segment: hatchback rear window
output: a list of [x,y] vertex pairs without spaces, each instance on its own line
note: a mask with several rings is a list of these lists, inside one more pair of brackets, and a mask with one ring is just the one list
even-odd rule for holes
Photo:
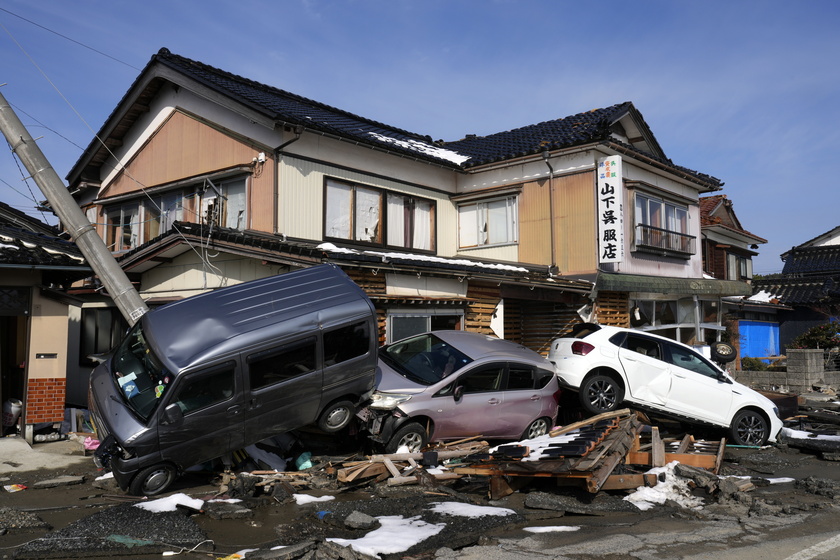
[[601,329],[601,325],[590,323],[582,323],[574,326],[568,338],[576,338],[581,339],[586,337],[596,332]]

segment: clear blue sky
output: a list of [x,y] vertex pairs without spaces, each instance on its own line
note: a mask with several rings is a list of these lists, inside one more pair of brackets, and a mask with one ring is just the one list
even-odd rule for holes
[[[198,0],[123,2],[108,0],[4,0],[0,5],[0,83],[4,94],[63,179],[152,55],[161,48],[392,125],[438,139],[457,140],[468,134],[488,134],[628,101],[635,103],[672,162],[720,178],[745,229],[768,240],[755,260],[755,273],[780,272],[780,253],[840,225],[840,195],[833,172],[840,162],[840,2],[829,0],[578,1],[554,0],[317,0],[236,1]],[[39,217],[32,199],[43,200],[34,182],[24,182],[10,151],[0,157],[0,200]]]

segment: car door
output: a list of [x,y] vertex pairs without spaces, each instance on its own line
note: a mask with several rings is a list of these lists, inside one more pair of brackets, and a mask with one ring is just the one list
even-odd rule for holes
[[[502,386],[506,365],[503,361],[499,363],[485,364],[460,370],[454,380],[436,393],[432,399],[431,412],[435,422],[435,439],[456,439],[478,435],[493,437],[498,434],[500,418],[504,400],[504,393]],[[460,395],[457,399],[456,392]]]
[[728,425],[733,398],[732,385],[725,377],[721,376],[719,370],[693,350],[674,344],[666,344],[667,358],[670,363],[673,379],[666,406],[671,411],[722,425]]
[[540,390],[536,385],[536,368],[532,365],[509,362],[502,403],[498,406],[496,436],[500,437],[519,438],[531,422],[544,414],[544,398]]
[[627,380],[627,391],[629,395],[625,394],[625,397],[637,402],[660,406],[666,403],[672,382],[670,368],[670,364],[663,359],[664,352],[661,341],[651,337],[629,332],[619,350],[619,359]]
[[246,403],[246,430],[248,445],[275,435],[313,423],[319,411],[322,389],[322,373],[318,366],[317,355],[317,336],[311,335],[250,354],[245,358],[248,384]]
[[178,379],[166,406],[176,405],[180,410],[182,418],[173,424],[162,420],[157,428],[162,458],[186,468],[217,457],[241,446],[244,435],[242,394],[235,360],[211,368],[186,374]]

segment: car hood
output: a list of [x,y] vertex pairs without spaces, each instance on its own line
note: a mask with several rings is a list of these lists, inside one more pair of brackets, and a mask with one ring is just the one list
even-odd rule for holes
[[426,390],[429,386],[414,382],[406,378],[388,365],[380,359],[376,369],[376,376],[375,380],[376,390],[383,392],[409,394],[417,394]]

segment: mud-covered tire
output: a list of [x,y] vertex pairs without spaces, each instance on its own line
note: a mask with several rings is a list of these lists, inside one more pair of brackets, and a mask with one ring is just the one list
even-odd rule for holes
[[152,496],[160,494],[167,490],[177,476],[177,469],[171,464],[161,463],[163,464],[154,465],[141,470],[132,480],[129,486],[129,493],[138,496]]
[[616,410],[623,400],[623,390],[620,384],[613,378],[607,375],[599,374],[595,374],[586,378],[579,389],[579,398],[581,406],[588,412],[594,415]]
[[348,400],[341,400],[331,404],[323,410],[318,419],[317,424],[318,428],[324,432],[329,433],[335,433],[342,430],[349,425],[356,413],[355,404]]
[[753,446],[761,446],[765,444],[769,437],[769,424],[766,418],[760,413],[754,410],[749,409],[745,409],[738,412],[734,417],[729,431],[730,433],[731,443],[736,445]]
[[385,452],[388,454],[396,453],[400,448],[405,447],[412,453],[419,452],[426,444],[428,440],[428,435],[423,427],[414,421],[403,426],[398,430],[394,434],[385,447]]
[[550,419],[546,417],[542,417],[535,420],[526,428],[521,437],[522,440],[534,439],[535,438],[547,434],[552,427],[552,423]]

